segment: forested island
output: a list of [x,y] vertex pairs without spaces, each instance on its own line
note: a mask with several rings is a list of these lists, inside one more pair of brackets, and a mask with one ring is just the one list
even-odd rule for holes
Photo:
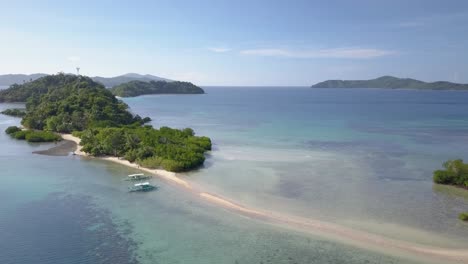
[[161,81],[153,81],[147,82],[135,80],[136,81],[132,81],[118,85],[110,89],[113,94],[120,97],[132,97],[141,95],[156,94],[203,94],[205,90],[189,82],[183,82],[175,81],[171,82]]
[[46,141],[53,141],[61,139],[49,137],[57,132],[64,133],[72,133],[82,139],[83,151],[95,156],[111,155],[125,158],[146,167],[163,169],[176,172],[190,170],[203,164],[205,159],[204,153],[211,149],[211,140],[206,137],[195,136],[193,130],[189,128],[181,130],[164,127],[156,129],[146,123],[152,120],[130,113],[126,104],[115,97],[109,89],[87,77],[81,76],[58,74],[43,77],[31,82],[20,85],[14,85],[5,91],[4,98],[13,99],[26,99],[26,111],[21,123],[27,130],[11,127],[5,131],[14,138],[37,142],[42,138]]
[[10,116],[18,117],[22,117],[26,115],[26,113],[24,109],[12,108],[14,109],[6,109],[1,112],[1,114],[2,114]]
[[425,82],[413,79],[407,78],[399,78],[391,76],[385,76],[374,79],[368,80],[329,80],[315,84],[310,87],[315,88],[370,88],[393,89],[408,89],[431,90],[468,90],[468,84],[461,84],[443,81],[433,82]]

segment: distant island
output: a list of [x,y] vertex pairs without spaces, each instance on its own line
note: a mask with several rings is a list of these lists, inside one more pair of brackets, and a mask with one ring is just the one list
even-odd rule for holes
[[468,84],[461,84],[448,82],[444,81],[432,82],[425,82],[413,79],[407,78],[399,78],[391,76],[385,76],[374,79],[368,80],[329,80],[315,84],[310,87],[315,88],[370,88],[393,89],[408,89],[431,90],[468,90]]
[[[101,77],[99,76],[91,77],[91,79],[102,84],[108,88],[135,80],[147,82],[154,81],[161,81],[172,82],[173,80],[168,79],[148,74],[143,75],[135,73],[128,73],[123,75],[112,77]],[[9,86],[15,84],[22,84],[33,81],[49,75],[42,73],[26,75],[28,74],[10,74],[0,75],[0,86]]]
[[126,74],[114,77],[101,77],[97,76],[95,77],[91,77],[91,79],[104,85],[105,87],[110,88],[121,84],[126,83],[133,81],[140,81],[144,82],[157,81],[174,82],[172,80],[165,78],[148,74],[142,75],[143,74],[132,73],[128,73]]
[[62,74],[49,75],[21,85],[14,85],[5,91],[8,99],[21,99],[26,102],[26,110],[21,122],[25,129],[13,126],[8,128],[5,132],[15,139],[26,140],[30,142],[43,142],[58,141],[62,139],[58,133],[70,133],[80,138],[83,151],[94,156],[113,156],[123,158],[147,168],[160,168],[174,172],[187,171],[203,165],[205,159],[204,153],[212,148],[210,138],[195,136],[194,130],[187,128],[182,130],[163,127],[156,129],[147,124],[151,119],[132,114],[125,103],[118,99],[107,89],[101,84],[88,77]]
[[132,97],[141,95],[156,94],[203,94],[205,90],[189,82],[183,82],[175,81],[171,82],[163,81],[152,81],[148,82],[140,81],[134,80],[136,81],[132,81],[118,85],[110,89],[113,94],[120,97]]

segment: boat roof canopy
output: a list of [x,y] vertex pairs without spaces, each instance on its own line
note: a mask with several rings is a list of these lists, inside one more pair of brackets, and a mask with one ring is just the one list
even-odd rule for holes
[[149,182],[144,182],[142,183],[138,183],[133,186],[144,186],[149,185]]
[[135,177],[140,176],[144,176],[144,174],[142,173],[138,173],[136,174],[131,174],[127,176],[130,177]]

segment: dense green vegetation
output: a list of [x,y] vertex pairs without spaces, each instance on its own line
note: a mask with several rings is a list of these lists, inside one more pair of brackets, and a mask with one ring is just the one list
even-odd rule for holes
[[177,130],[166,127],[162,127],[158,130],[148,126],[129,126],[118,128],[95,128],[86,130],[78,134],[81,138],[82,150],[95,156],[108,155],[123,157],[132,162],[136,162],[142,166],[150,168],[163,168],[167,170],[177,172],[190,170],[203,164],[205,159],[204,152],[211,149],[211,142],[209,138],[205,137],[195,137],[192,129]]
[[153,81],[147,82],[135,80],[114,87],[110,89],[114,95],[122,97],[132,97],[141,95],[152,94],[203,94],[204,90],[197,86],[196,86],[189,82],[182,82],[176,81],[172,82],[160,81]]
[[459,215],[459,219],[463,221],[468,221],[468,212],[463,212],[465,213],[460,213]]
[[27,82],[23,84],[14,84],[10,86],[10,88],[0,91],[0,102],[26,102],[28,98],[32,97],[37,99],[42,95],[48,92],[64,86],[70,85],[76,83],[76,76],[61,74],[56,75],[50,75],[43,77],[31,82]]
[[439,90],[468,90],[468,84],[460,84],[448,82],[439,81],[430,83],[408,78],[398,78],[390,76],[384,76],[379,78],[368,80],[329,80],[315,84],[311,88],[376,88],[399,89],[416,89]]
[[128,106],[114,97],[111,93],[100,84],[87,77],[60,74],[58,75],[44,77],[30,83],[23,84],[31,89],[37,89],[37,87],[41,87],[46,83],[51,83],[57,86],[49,87],[46,93],[40,96],[36,95],[29,97],[26,104],[26,114],[21,122],[27,128],[68,133],[77,130],[83,130],[89,127],[101,127],[127,125],[143,121],[139,116],[135,117],[127,110]]
[[16,108],[12,109],[7,109],[1,112],[2,114],[17,117],[23,117],[27,114],[26,113],[25,109],[19,109]]
[[15,86],[17,89],[8,94],[22,97],[28,94],[26,106],[26,113],[22,120],[22,124],[30,130],[22,130],[16,127],[9,127],[6,132],[15,138],[35,142],[53,141],[60,140],[60,136],[52,132],[72,132],[81,139],[84,151],[95,156],[109,155],[123,157],[129,160],[151,168],[163,168],[170,171],[185,171],[202,165],[205,159],[204,153],[212,148],[210,138],[195,136],[193,130],[189,128],[181,130],[164,127],[157,129],[144,124],[152,119],[135,116],[128,111],[128,105],[117,99],[107,88],[87,77],[61,74],[44,77],[26,84]]
[[18,127],[14,126],[10,126],[4,131],[12,137],[16,139],[23,140],[25,140],[29,142],[54,142],[62,140],[61,136],[49,131],[24,130],[22,130]]
[[21,131],[21,128],[20,128],[16,126],[12,126],[8,127],[5,131],[7,135],[8,134],[10,135],[15,133]]
[[463,160],[459,159],[456,160],[451,160],[444,162],[443,166],[446,170],[438,170],[434,171],[433,179],[435,183],[441,184],[452,185],[468,188],[468,164],[463,163]]

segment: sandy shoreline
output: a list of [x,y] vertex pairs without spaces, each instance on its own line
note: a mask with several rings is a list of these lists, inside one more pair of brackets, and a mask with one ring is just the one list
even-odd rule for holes
[[64,140],[55,145],[54,147],[44,150],[33,151],[32,153],[36,154],[52,156],[67,156],[69,155],[71,151],[75,150],[77,148],[77,144],[74,141]]
[[[247,216],[262,220],[285,227],[291,228],[301,232],[328,237],[332,237],[345,243],[367,249],[371,248],[375,250],[388,253],[387,250],[413,254],[426,258],[437,263],[437,259],[441,259],[452,261],[456,263],[468,263],[468,249],[449,249],[434,247],[396,240],[353,229],[327,222],[281,214],[251,208],[241,205],[215,194],[209,193],[196,189],[189,183],[178,177],[176,173],[163,170],[143,168],[134,163],[114,157],[99,157],[99,159],[111,161],[126,166],[150,173],[186,189],[195,195],[212,204],[238,213]],[[81,150],[80,139],[69,134],[62,134],[63,139],[75,142],[77,146],[74,154],[84,156],[90,156]]]

